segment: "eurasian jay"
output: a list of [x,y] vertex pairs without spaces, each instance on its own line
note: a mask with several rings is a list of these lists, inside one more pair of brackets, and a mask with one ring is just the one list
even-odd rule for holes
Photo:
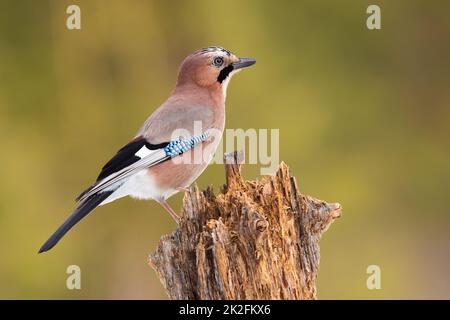
[[145,122],[137,134],[129,143],[122,147],[102,169],[95,183],[77,197],[78,207],[41,247],[39,253],[50,250],[73,226],[98,206],[105,204],[126,196],[141,199],[154,199],[163,206],[178,224],[179,217],[166,201],[171,196],[180,191],[185,190],[193,183],[210,163],[222,137],[225,119],[225,103],[227,86],[232,75],[244,68],[255,64],[256,60],[252,58],[239,58],[229,51],[220,47],[208,47],[197,51],[185,58],[179,69],[176,85],[170,96]]

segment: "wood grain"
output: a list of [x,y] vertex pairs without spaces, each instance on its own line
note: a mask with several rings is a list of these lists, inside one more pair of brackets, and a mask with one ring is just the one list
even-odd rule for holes
[[184,196],[181,222],[173,234],[163,236],[156,250],[150,254],[149,263],[157,273],[170,298],[175,299],[317,299],[316,282],[319,266],[320,252],[318,243],[321,236],[341,213],[341,206],[337,203],[330,204],[299,193],[296,179],[290,175],[288,166],[282,162],[274,176],[263,176],[259,181],[244,181],[241,174],[242,153],[235,152],[225,155],[226,184],[217,195],[210,187],[201,192],[195,185]]

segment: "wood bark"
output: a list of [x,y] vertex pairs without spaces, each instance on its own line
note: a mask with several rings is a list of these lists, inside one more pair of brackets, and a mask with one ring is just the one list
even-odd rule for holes
[[244,181],[241,174],[242,153],[234,152],[225,156],[226,183],[216,195],[210,186],[202,192],[195,185],[184,195],[181,222],[174,233],[162,237],[156,250],[150,254],[149,263],[157,273],[170,298],[175,299],[317,299],[316,285],[320,256],[318,241],[334,220],[341,216],[341,206],[337,203],[328,203],[299,193],[296,179],[290,175],[288,166],[282,162],[274,176],[263,176],[259,181]]

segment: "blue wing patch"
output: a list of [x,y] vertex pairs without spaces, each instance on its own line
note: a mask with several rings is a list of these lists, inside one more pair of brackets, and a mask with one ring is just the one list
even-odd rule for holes
[[208,137],[209,136],[208,131],[207,131],[198,136],[195,136],[189,139],[185,140],[177,140],[171,141],[166,147],[165,145],[164,151],[167,153],[165,154],[171,158],[172,158],[182,154],[183,153],[188,151],[198,144],[205,141]]
[[[78,196],[76,200],[83,201],[98,192],[101,192],[112,185],[126,178],[140,170],[146,167],[150,167],[180,155],[188,151],[197,145],[205,141],[209,135],[208,130],[200,135],[187,139],[181,139],[159,144],[150,144],[144,137],[138,137],[118,151],[116,155],[103,167],[97,179],[96,183],[87,189]],[[153,152],[149,157],[139,154],[139,150],[144,147]]]

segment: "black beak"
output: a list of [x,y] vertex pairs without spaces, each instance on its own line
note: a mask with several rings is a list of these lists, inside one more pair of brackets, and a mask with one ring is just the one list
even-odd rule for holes
[[248,67],[256,63],[256,59],[252,58],[240,58],[239,61],[232,64],[234,70],[235,70]]

